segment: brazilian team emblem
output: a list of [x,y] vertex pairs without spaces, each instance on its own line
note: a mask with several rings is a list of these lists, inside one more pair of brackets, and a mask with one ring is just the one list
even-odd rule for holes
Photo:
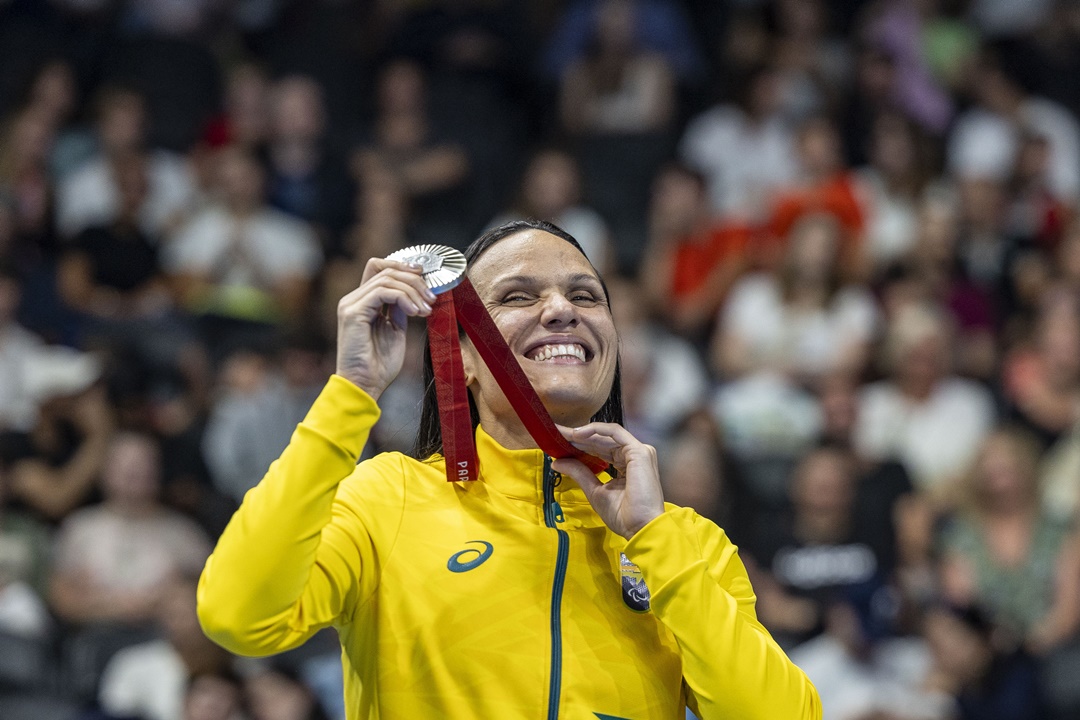
[[638,566],[629,560],[625,553],[620,553],[620,568],[622,595],[625,604],[632,610],[639,612],[647,612],[650,608],[650,592],[645,582],[642,574]]

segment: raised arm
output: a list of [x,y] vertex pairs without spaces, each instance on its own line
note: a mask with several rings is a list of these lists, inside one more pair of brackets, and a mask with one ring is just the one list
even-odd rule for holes
[[322,627],[348,619],[351,611],[374,590],[375,548],[363,520],[345,504],[335,502],[339,484],[356,471],[356,462],[379,415],[376,400],[399,372],[404,358],[406,316],[429,314],[430,308],[419,269],[381,260],[369,261],[362,284],[339,302],[338,369],[295,432],[283,455],[273,463],[260,484],[250,491],[222,535],[203,572],[198,589],[198,613],[206,635],[233,652],[248,655],[267,655],[297,646]]

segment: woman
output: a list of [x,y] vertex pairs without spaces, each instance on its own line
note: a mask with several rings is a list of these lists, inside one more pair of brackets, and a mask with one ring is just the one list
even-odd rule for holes
[[738,281],[732,288],[719,319],[719,332],[714,335],[712,351],[714,367],[721,377],[738,378],[765,367],[811,385],[829,373],[840,371],[858,373],[864,369],[869,348],[880,320],[874,298],[862,285],[842,283],[838,263],[841,229],[836,219],[827,213],[806,215],[794,225],[788,238],[789,245],[783,267],[776,271],[751,274]]
[[262,483],[250,492],[208,563],[199,589],[200,617],[207,634],[236,653],[269,654],[297,646],[323,626],[336,626],[344,648],[348,717],[597,717],[682,718],[686,703],[703,718],[821,718],[815,690],[755,619],[753,591],[733,546],[718,527],[689,510],[663,505],[654,449],[638,442],[620,424],[616,334],[601,280],[572,237],[548,223],[522,220],[484,234],[468,251],[471,281],[549,412],[574,444],[615,464],[618,478],[603,482],[574,460],[550,460],[538,449],[469,341],[462,339],[462,355],[475,418],[480,481],[447,484],[431,382],[414,459],[394,452],[355,464],[379,412],[377,401],[403,364],[406,316],[427,316],[433,301],[416,268],[373,258],[360,286],[340,301],[337,372]]
[[1028,650],[1040,655],[1072,637],[1080,626],[1080,546],[1071,522],[1054,517],[1040,507],[1037,474],[1040,449],[1036,441],[1020,429],[1004,427],[991,434],[983,445],[968,487],[970,498],[966,511],[956,517],[943,538],[942,585],[948,599],[957,604],[978,603],[993,613],[998,622],[1023,639]]

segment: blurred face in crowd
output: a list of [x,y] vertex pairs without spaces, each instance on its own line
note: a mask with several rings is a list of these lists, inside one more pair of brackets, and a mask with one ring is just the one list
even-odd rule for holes
[[871,158],[873,165],[888,178],[904,179],[913,171],[916,149],[911,128],[903,118],[894,114],[884,114],[875,121],[872,135]]
[[1036,472],[1037,457],[1035,448],[1022,437],[1008,431],[1000,431],[991,435],[984,443],[976,465],[975,490],[985,507],[991,510],[1016,510],[1026,508],[1035,500],[1037,483]]
[[626,52],[633,47],[635,39],[636,14],[633,3],[629,0],[606,0],[600,6],[597,12],[597,41],[602,50],[613,52]]
[[924,261],[939,265],[951,263],[955,254],[958,231],[958,219],[957,214],[951,204],[942,200],[928,199],[921,204],[919,211],[916,250],[917,256]]
[[667,168],[660,173],[653,182],[650,211],[653,216],[663,218],[666,224],[683,233],[690,232],[700,217],[707,213],[708,199],[705,188],[701,179],[678,168]]
[[266,132],[269,104],[269,84],[264,73],[254,65],[242,65],[234,70],[230,75],[225,97],[225,105],[234,141],[242,145],[249,147],[263,140]]
[[143,99],[137,94],[125,91],[113,91],[102,103],[98,127],[102,142],[107,152],[112,153],[127,151],[135,151],[141,148],[144,138],[146,118],[146,113]]
[[221,150],[218,161],[218,188],[224,203],[235,212],[250,212],[263,203],[264,182],[264,172],[257,160],[248,153],[236,147]]
[[573,159],[565,153],[554,151],[549,151],[540,154],[531,162],[525,176],[523,191],[527,207],[544,219],[553,220],[565,210],[576,203],[580,191],[577,167]]
[[834,440],[844,442],[849,440],[854,429],[857,416],[857,383],[852,377],[838,373],[825,378],[821,386],[820,401],[824,427],[823,435]]
[[5,151],[13,153],[18,159],[16,163],[18,171],[36,167],[39,168],[45,166],[54,138],[54,128],[53,121],[45,111],[34,107],[30,107],[17,114],[11,126],[7,140],[8,146]]
[[855,479],[850,459],[842,452],[832,449],[819,449],[808,454],[797,467],[792,489],[794,506],[800,515],[828,518],[845,518],[849,513],[855,500]]
[[834,274],[839,241],[839,223],[830,215],[814,215],[802,219],[793,227],[789,238],[788,259],[789,266],[796,277],[808,282],[824,282]]
[[310,141],[318,139],[323,133],[325,126],[325,114],[323,97],[321,88],[313,79],[301,76],[292,76],[279,81],[272,91],[271,107],[272,129],[275,139],[289,141]]
[[270,671],[253,676],[245,684],[248,701],[251,711],[252,720],[307,720],[314,709],[315,702],[310,692],[298,682],[277,672]]
[[[596,272],[584,255],[563,239],[540,230],[523,230],[495,243],[470,264],[469,276],[484,304],[531,383],[557,423],[573,426],[585,425],[607,400],[613,383],[618,349],[618,339],[606,296]],[[462,340],[462,354],[469,385],[480,414],[481,423],[489,427],[504,425],[505,419],[517,416],[470,341]]]
[[58,60],[48,63],[37,75],[31,89],[30,103],[46,111],[54,122],[60,123],[71,114],[75,107],[76,95],[75,77],[71,67],[67,62]]
[[688,418],[685,424],[671,439],[669,452],[661,471],[666,499],[678,505],[692,508],[706,517],[716,518],[721,511],[723,484],[721,449],[718,442],[718,433],[713,420],[706,412],[698,412]]
[[1080,309],[1073,294],[1068,292],[1054,292],[1044,299],[1038,323],[1037,338],[1037,346],[1045,375],[1050,385],[1056,389],[1066,392],[1074,388],[1080,378]]
[[193,678],[186,694],[184,706],[184,720],[231,720],[237,717],[241,704],[241,691],[238,685],[230,679],[204,674]]
[[111,444],[104,466],[102,489],[108,501],[122,507],[140,508],[156,503],[160,488],[161,457],[158,445],[149,437],[132,433],[120,433]]
[[382,112],[388,115],[422,113],[425,105],[425,84],[422,71],[417,63],[402,60],[392,63],[384,69],[380,79],[378,91],[379,106]]
[[826,177],[838,171],[841,166],[840,141],[834,126],[830,121],[824,118],[814,118],[806,122],[801,128],[798,139],[798,152],[804,173],[811,177]]

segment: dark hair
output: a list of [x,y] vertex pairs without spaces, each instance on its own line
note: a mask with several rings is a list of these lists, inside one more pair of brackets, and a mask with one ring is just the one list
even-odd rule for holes
[[[424,394],[418,431],[410,455],[422,461],[436,454],[441,455],[443,450],[441,428],[428,340],[425,337],[423,374]],[[464,252],[467,262],[472,263],[497,242],[523,231],[539,230],[563,239],[584,255],[584,251],[576,240],[568,233],[551,223],[539,220],[530,219],[512,221],[487,231],[472,243]],[[611,392],[603,405],[591,419],[595,422],[623,423],[620,362],[617,356]],[[471,394],[469,394],[470,415],[474,432],[479,423],[479,416]],[[609,292],[601,277],[600,282],[606,297]]]

